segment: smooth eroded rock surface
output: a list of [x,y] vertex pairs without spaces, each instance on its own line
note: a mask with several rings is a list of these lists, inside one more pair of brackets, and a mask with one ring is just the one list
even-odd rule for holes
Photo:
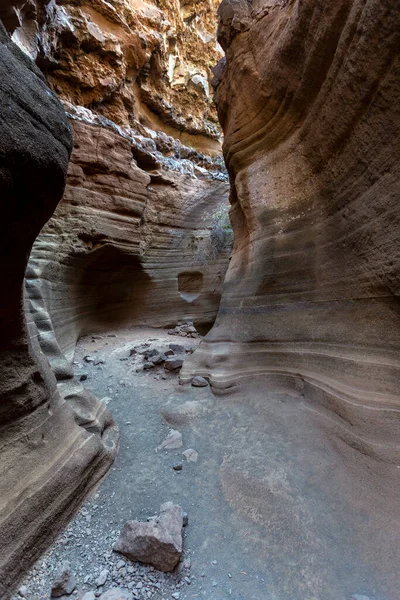
[[[0,201],[2,212],[0,243],[0,264],[7,287],[0,300],[0,365],[0,599],[8,599],[20,577],[54,538],[79,505],[88,491],[106,473],[116,452],[117,430],[108,411],[93,399],[89,400],[92,413],[97,412],[98,427],[95,434],[77,423],[74,412],[64,401],[56,389],[56,381],[47,361],[35,343],[29,340],[23,309],[23,288],[24,274],[31,247],[42,226],[50,217],[63,193],[71,144],[71,132],[62,106],[47,86],[39,70],[11,41],[0,22]],[[40,301],[38,297],[36,310],[40,310]]]
[[400,206],[398,201],[400,144],[400,67],[398,57],[400,13],[399,2],[346,0],[330,3],[321,0],[260,2],[249,3],[225,0],[220,9],[219,39],[226,52],[226,63],[217,68],[214,81],[219,114],[225,135],[224,153],[231,180],[231,215],[236,237],[216,323],[199,350],[187,361],[180,376],[188,382],[193,374],[209,376],[214,387],[229,388],[242,378],[263,375],[301,393],[313,408],[335,423],[338,436],[360,451],[397,464],[399,459],[400,347],[399,301],[400,285]]

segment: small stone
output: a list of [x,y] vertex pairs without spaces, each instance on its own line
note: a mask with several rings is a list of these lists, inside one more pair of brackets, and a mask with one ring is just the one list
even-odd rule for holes
[[[188,514],[187,512],[183,512],[183,527],[186,527],[188,525],[189,519]],[[191,560],[189,559],[188,559],[189,561]]]
[[173,465],[173,469],[176,471],[180,471],[184,468],[183,467],[182,463],[176,463]]
[[146,360],[148,360],[153,357],[155,357],[159,355],[159,351],[156,349],[154,348],[147,351],[146,350],[145,356],[144,354]]
[[212,566],[213,565],[217,565],[217,561],[216,560],[212,560],[214,561],[211,561]]
[[[191,560],[190,558],[186,558],[183,562],[183,567],[186,569],[190,569],[191,567]],[[187,516],[187,513],[184,513],[184,515],[186,514]]]
[[79,381],[86,381],[88,378],[88,374],[86,373],[82,373],[79,378]]
[[191,384],[194,387],[206,387],[209,385],[208,380],[201,376],[196,376],[192,379]]
[[88,363],[93,363],[94,361],[94,357],[93,357],[89,355],[88,355],[84,357],[83,360]]
[[124,567],[125,567],[125,561],[121,560],[119,562],[118,560],[116,567],[118,570]]
[[351,600],[369,600],[371,599],[367,596],[363,594],[354,594],[351,596]]
[[97,577],[96,583],[97,587],[100,587],[104,585],[107,579],[109,574],[109,570],[107,569],[103,569],[100,573],[98,579]]
[[171,429],[168,435],[164,441],[156,448],[156,451],[164,449],[167,450],[175,449],[179,448],[183,446],[182,434],[179,431]]
[[186,450],[182,453],[188,462],[197,462],[198,458],[198,453],[193,449],[191,448]]
[[65,561],[62,565],[62,567],[55,581],[52,586],[51,593],[51,597],[54,598],[60,597],[64,595],[70,595],[75,590],[76,586],[76,582],[75,578],[72,573],[69,562]]
[[183,360],[178,358],[168,358],[164,363],[164,368],[170,371],[181,369],[183,364]]
[[128,591],[126,591],[121,588],[111,588],[100,596],[100,600],[133,600],[133,598],[132,594]]
[[28,590],[27,586],[24,585],[19,588],[18,593],[21,597],[26,598],[28,594]]
[[212,583],[212,586],[215,587],[218,585],[217,581],[214,580]]
[[89,591],[84,594],[81,600],[95,600],[96,597],[94,592],[93,591]]
[[105,361],[103,359],[99,358],[95,358],[93,361],[94,366],[96,366],[100,365],[105,364]]
[[146,361],[143,365],[143,369],[145,370],[149,370],[153,368],[154,366],[153,362],[148,362]]
[[171,594],[171,597],[175,600],[179,600],[180,596],[180,592],[175,592]]
[[172,571],[178,563],[182,552],[182,538],[183,512],[181,507],[170,502],[160,505],[160,516],[156,519],[146,522],[131,521],[126,523],[117,541],[114,545],[114,550],[124,555],[132,561],[139,561],[153,566],[157,569],[166,572]]
[[151,359],[151,362],[155,365],[157,366],[162,364],[164,361],[164,359],[162,355],[158,354],[158,355]]
[[181,353],[185,352],[185,348],[183,345],[174,343],[170,343],[169,346],[170,349],[174,352]]

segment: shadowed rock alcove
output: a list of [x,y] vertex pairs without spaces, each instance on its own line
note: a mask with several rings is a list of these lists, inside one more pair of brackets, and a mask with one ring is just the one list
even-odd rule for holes
[[203,286],[203,273],[196,271],[198,272],[183,272],[178,275],[178,285],[179,293],[182,298],[188,302],[191,302],[200,296]]

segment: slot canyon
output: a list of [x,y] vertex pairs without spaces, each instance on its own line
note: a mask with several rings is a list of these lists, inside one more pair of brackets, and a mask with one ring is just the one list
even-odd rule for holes
[[0,0],[0,200],[3,212],[0,251],[4,287],[0,300],[0,600],[191,600],[400,600],[400,11],[398,0],[119,0]]

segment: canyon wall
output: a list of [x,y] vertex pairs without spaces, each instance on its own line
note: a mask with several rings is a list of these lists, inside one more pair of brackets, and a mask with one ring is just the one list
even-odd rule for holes
[[[113,0],[109,2],[102,0],[65,1],[33,0],[26,2],[15,0],[13,4],[19,4],[14,13],[13,39],[39,66],[46,76],[50,86],[60,98],[72,104],[88,108],[120,125],[140,123],[150,128],[172,134],[184,143],[190,140],[193,145],[215,153],[220,153],[220,130],[210,91],[210,68],[222,57],[222,50],[216,42],[216,12],[219,0],[158,0]],[[12,21],[11,14],[2,17]]]
[[360,451],[392,462],[398,461],[400,354],[400,208],[398,197],[400,182],[400,63],[399,59],[400,5],[394,0],[339,0],[330,4],[320,0],[295,1],[275,0],[224,0],[219,10],[219,40],[227,55],[215,71],[216,101],[225,136],[224,154],[231,181],[231,217],[236,237],[216,324],[183,370],[182,379],[187,382],[194,373],[210,377],[214,388],[230,388],[246,378],[264,375],[271,385],[278,382],[301,393],[334,427],[338,436]]
[[[171,325],[185,318],[195,320],[197,325],[209,326],[215,318],[230,249],[230,241],[216,253],[210,244],[218,210],[228,205],[227,177],[221,154],[221,135],[213,102],[210,95],[211,66],[223,53],[216,41],[215,2],[136,2],[116,0],[112,3],[98,2],[50,2],[38,1],[18,8],[13,40],[42,68],[50,85],[63,102],[69,116],[74,137],[74,145],[65,195],[59,209],[39,237],[32,252],[27,280],[27,299],[39,297],[47,313],[46,319],[36,313],[34,303],[27,304],[37,328],[46,320],[45,333],[39,335],[43,351],[53,357],[66,350],[70,361],[77,337],[83,332],[105,329],[110,326],[147,324],[156,326]],[[49,326],[56,341],[49,342]]]
[[86,417],[84,422],[58,392],[54,375],[34,339],[30,339],[24,316],[23,290],[25,270],[31,247],[42,226],[50,217],[63,193],[72,139],[66,116],[61,104],[48,88],[40,71],[11,41],[0,21],[0,180],[2,215],[0,254],[1,267],[6,287],[0,302],[1,339],[0,344],[1,373],[0,378],[0,598],[7,599],[23,574],[54,538],[78,507],[89,490],[99,481],[111,464],[117,448],[118,431],[108,410],[92,396],[86,395]]
[[[1,29],[3,111],[0,115],[1,140],[0,157],[1,194],[4,205],[2,244],[2,263],[8,285],[0,310],[2,325],[2,372],[0,386],[2,413],[0,488],[0,599],[8,599],[20,578],[73,515],[88,492],[108,470],[118,448],[118,430],[108,410],[74,378],[71,364],[77,339],[83,333],[133,325],[168,326],[186,319],[208,328],[215,318],[231,246],[231,234],[221,229],[220,215],[227,212],[229,187],[221,152],[221,134],[209,89],[210,67],[222,54],[215,38],[214,2],[148,2],[120,0],[91,2],[17,1],[2,3],[0,15],[16,46]],[[65,180],[72,136],[73,148]],[[43,72],[52,91],[46,87]]]

